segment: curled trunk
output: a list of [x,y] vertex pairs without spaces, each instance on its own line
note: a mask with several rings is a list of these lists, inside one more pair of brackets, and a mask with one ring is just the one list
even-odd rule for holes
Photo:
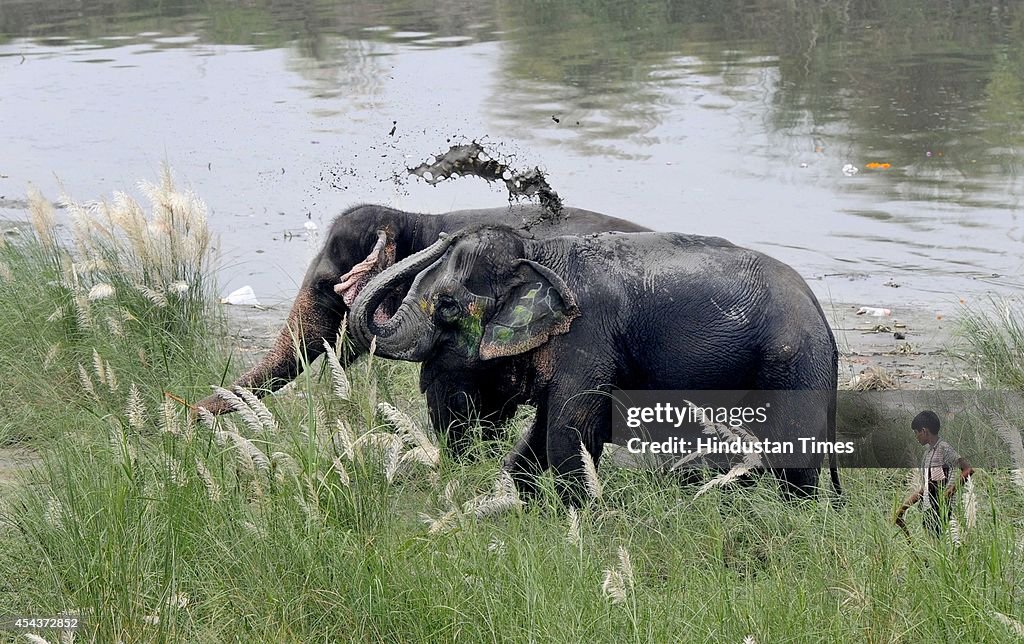
[[384,323],[374,319],[373,313],[384,299],[392,292],[396,285],[418,274],[443,256],[445,252],[454,240],[456,236],[445,236],[427,248],[390,267],[375,278],[363,291],[355,301],[350,320],[350,327],[354,341],[362,348],[367,348],[376,337],[376,354],[387,358],[411,361],[423,361],[433,344],[434,326],[429,315],[421,308],[417,300],[419,278],[414,281],[409,293],[393,316]]

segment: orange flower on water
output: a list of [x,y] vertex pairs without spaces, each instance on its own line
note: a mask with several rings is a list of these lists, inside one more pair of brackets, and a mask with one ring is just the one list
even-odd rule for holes
[[891,164],[886,162],[878,163],[880,162],[869,162],[864,166],[868,169],[889,169],[891,166]]

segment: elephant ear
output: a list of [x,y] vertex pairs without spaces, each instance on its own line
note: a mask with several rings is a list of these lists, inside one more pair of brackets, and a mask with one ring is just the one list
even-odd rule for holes
[[576,297],[561,278],[547,267],[528,259],[520,259],[513,287],[501,301],[490,321],[484,326],[479,355],[484,360],[515,355],[529,351],[543,344],[552,336],[567,332],[573,319],[579,315]]

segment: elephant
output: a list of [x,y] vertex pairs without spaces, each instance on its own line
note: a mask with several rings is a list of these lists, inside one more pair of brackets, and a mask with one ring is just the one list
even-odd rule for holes
[[[429,246],[442,233],[455,231],[474,223],[514,223],[538,236],[607,231],[643,231],[649,229],[626,220],[583,209],[564,207],[556,215],[534,204],[517,204],[502,208],[460,210],[439,214],[412,213],[377,205],[364,205],[349,208],[333,221],[323,247],[312,260],[285,322],[272,347],[258,363],[235,380],[233,386],[249,389],[260,398],[279,389],[301,373],[304,360],[308,363],[324,352],[324,340],[333,345],[337,342],[340,325],[356,296],[369,279],[393,263]],[[193,410],[202,407],[214,414],[231,413],[230,404],[215,394],[192,405]],[[404,292],[396,282],[396,294],[385,301],[378,314],[385,317],[396,308]],[[364,351],[358,349],[340,353],[339,358],[345,366]],[[487,397],[489,388],[484,386],[480,395]]]
[[[793,268],[768,256],[718,238],[674,233],[608,233],[537,238],[506,227],[482,226],[450,234],[378,274],[355,299],[348,325],[355,342],[364,346],[375,339],[378,356],[421,363],[421,383],[436,430],[464,409],[447,410],[453,400],[475,402],[483,414],[505,418],[520,404],[536,405],[535,420],[503,463],[524,496],[536,494],[537,476],[552,468],[558,493],[566,504],[579,504],[584,487],[581,442],[597,465],[605,443],[610,440],[611,390],[804,390],[821,392],[814,409],[794,410],[784,419],[812,427],[816,439],[835,440],[838,352],[833,333],[813,292]],[[813,466],[775,471],[787,495],[805,496],[816,492],[823,456],[812,457]],[[394,286],[415,279],[398,309],[386,322],[370,314],[394,290]],[[438,396],[438,381],[450,388],[469,387],[483,379],[498,387],[488,398]],[[835,461],[830,464],[833,491],[842,498]]]

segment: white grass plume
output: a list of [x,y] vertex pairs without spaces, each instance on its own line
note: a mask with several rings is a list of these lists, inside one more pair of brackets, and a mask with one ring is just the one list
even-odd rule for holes
[[171,398],[165,397],[161,404],[158,425],[160,431],[175,437],[182,435],[181,427],[179,422],[176,404]]
[[236,449],[239,456],[240,464],[247,469],[253,466],[258,470],[264,472],[269,472],[271,468],[271,463],[269,458],[257,447],[248,439],[235,432],[229,431],[216,431],[215,438],[219,444],[224,444],[229,441],[233,444]]
[[[722,487],[747,474],[750,470],[763,465],[761,455],[756,453],[745,454],[743,461],[735,465],[729,471],[718,474],[699,488],[694,496],[695,500],[714,487]],[[744,443],[755,443],[759,442],[757,437],[744,426],[731,426],[705,419],[702,412],[700,423],[704,434],[717,436],[724,440],[732,440]],[[689,457],[684,457],[673,464],[672,470],[689,461]],[[686,404],[691,408],[699,408],[693,402],[686,400]]]
[[948,534],[951,542],[954,547],[959,548],[962,544],[962,535],[959,520],[954,516],[950,516],[948,524]]
[[47,507],[44,513],[44,519],[51,527],[59,529],[63,527],[65,512],[62,502],[57,498],[51,496],[47,503]]
[[583,467],[584,478],[587,491],[592,499],[600,499],[603,491],[602,485],[598,476],[596,465],[592,456],[581,440],[580,445],[580,451]]
[[509,472],[502,470],[494,481],[494,491],[489,495],[481,495],[463,504],[463,513],[473,515],[477,518],[482,518],[522,507],[523,503],[520,499],[514,481]]
[[[0,282],[6,283],[13,281],[13,274],[11,270],[7,264],[3,262],[0,262]],[[3,245],[2,238],[0,238],[0,248],[3,248],[2,243]]]
[[974,529],[977,524],[977,515],[978,501],[976,489],[972,479],[968,478],[964,483],[964,493],[962,497],[965,519],[965,529],[969,531]]
[[624,547],[620,546],[618,550],[619,560],[618,565],[605,571],[605,575],[601,587],[604,594],[610,599],[613,604],[626,603],[634,585],[634,574],[630,555]]
[[251,391],[241,387],[232,387],[232,389],[252,411],[256,416],[262,428],[268,432],[273,433],[278,430],[278,425],[276,419],[264,403],[255,396]]
[[1014,468],[1011,472],[1013,482],[1019,487],[1024,488],[1024,443],[1020,430],[1012,425],[1003,416],[993,415],[989,418],[991,424],[1008,448]]
[[428,534],[448,533],[457,527],[462,517],[467,516],[482,518],[521,508],[523,504],[518,495],[514,481],[508,471],[502,471],[495,480],[493,492],[476,496],[459,507],[454,503],[454,495],[457,483],[451,481],[445,489],[444,497],[449,509],[436,518],[426,513],[420,513],[420,517],[428,526]]
[[297,499],[301,508],[306,514],[309,520],[315,524],[322,525],[324,520],[320,508],[320,504],[319,494],[311,479],[307,476],[303,476],[303,486],[305,490],[305,494],[300,490],[297,495]]
[[396,437],[386,451],[383,461],[383,470],[385,478],[389,484],[393,482],[402,464],[402,452],[403,444],[401,440]]
[[[384,464],[384,475],[390,483],[404,467],[412,463],[419,463],[433,469],[440,463],[440,451],[423,429],[406,414],[388,403],[380,403],[376,408],[398,432],[391,436],[395,439],[387,448]],[[411,449],[405,450],[406,445]]]
[[505,542],[497,537],[495,537],[488,543],[487,547],[488,551],[500,556],[504,556],[507,552],[507,546]]
[[96,349],[93,349],[93,369],[98,382],[102,385],[106,385],[108,389],[111,393],[116,393],[118,386],[117,379],[113,369],[110,364],[101,357]]
[[114,296],[116,292],[115,288],[111,285],[106,283],[97,283],[92,286],[89,291],[87,296],[88,300],[93,301],[108,299]]
[[159,308],[165,308],[170,304],[165,294],[158,290],[149,287],[143,284],[135,284],[134,287],[137,291],[153,304]]
[[275,479],[283,483],[288,476],[295,477],[299,475],[300,468],[294,458],[290,455],[281,451],[271,453],[270,458]]
[[333,468],[342,486],[347,487],[351,484],[351,479],[345,466],[340,457],[335,457],[332,462]]
[[112,316],[108,315],[103,319],[112,336],[119,338],[124,338],[125,334],[124,327],[120,320]]
[[695,500],[714,487],[723,487],[729,484],[748,473],[750,468],[743,464],[738,464],[726,472],[717,475],[702,485],[694,495]]
[[458,526],[459,513],[457,509],[451,509],[439,515],[436,519],[429,514],[420,512],[419,516],[422,521],[428,525],[428,534],[434,535],[449,532]]
[[185,472],[179,461],[172,456],[166,454],[164,461],[164,468],[171,483],[180,488],[188,486],[188,477]]
[[338,358],[333,346],[325,339],[323,343],[326,350],[326,358],[331,374],[334,394],[339,398],[343,400],[349,400],[351,390],[351,386],[347,375]]
[[336,452],[347,459],[352,460],[355,456],[354,446],[357,440],[355,433],[343,418],[339,417],[336,420],[337,431],[332,438]]
[[846,586],[838,586],[830,588],[843,596],[839,603],[842,608],[863,611],[869,607],[869,602],[868,597],[863,586],[856,582],[852,581]]
[[210,501],[216,503],[222,498],[222,491],[210,471],[202,461],[197,458],[195,462],[197,475],[202,482],[207,492],[207,496]]
[[255,538],[260,539],[265,538],[266,534],[265,530],[257,526],[253,523],[249,521],[243,521],[240,525]]
[[397,444],[401,446],[402,440],[397,435],[375,431],[371,431],[363,434],[356,439],[352,445],[352,452],[357,457],[361,455],[364,449],[368,448],[381,450],[385,453]]
[[574,507],[570,507],[567,512],[569,521],[569,525],[566,536],[567,540],[570,545],[577,546],[581,545],[582,539],[580,517],[578,510]]
[[251,432],[258,434],[263,431],[263,424],[257,415],[239,396],[225,388],[217,386],[212,386],[213,391],[222,399],[227,402],[232,409],[237,412]]
[[382,402],[377,407],[378,411],[395,427],[403,441],[421,450],[424,460],[420,461],[432,466],[436,466],[440,458],[440,453],[438,448],[423,429],[405,413],[386,402]]
[[91,329],[93,326],[93,314],[88,300],[84,295],[77,294],[72,298],[75,309],[75,316],[79,326],[85,329]]
[[116,461],[121,464],[130,463],[134,463],[137,459],[136,449],[127,438],[119,425],[112,424],[109,431],[108,440],[110,448]]
[[125,416],[128,420],[128,426],[137,431],[145,427],[145,404],[142,403],[142,394],[134,382],[128,388],[128,400],[125,404]]
[[38,240],[45,249],[52,249],[56,244],[55,232],[56,218],[53,206],[35,186],[28,188],[27,198],[30,221]]
[[634,585],[634,572],[629,551],[623,546],[619,546],[618,550],[619,560],[619,568],[622,573],[623,578],[630,588]]
[[23,633],[22,636],[29,642],[33,644],[49,644],[48,640],[44,639],[44,638],[34,634],[28,633]]
[[1024,624],[1009,616],[993,610],[990,614],[998,621],[1005,626],[1019,639],[1024,639]]
[[200,406],[196,408],[196,415],[202,424],[212,431],[217,431],[217,419],[215,415],[204,407]]
[[94,399],[98,401],[99,399],[94,385],[90,376],[84,367],[80,364],[78,364],[78,372],[80,383],[84,391],[90,395]]

